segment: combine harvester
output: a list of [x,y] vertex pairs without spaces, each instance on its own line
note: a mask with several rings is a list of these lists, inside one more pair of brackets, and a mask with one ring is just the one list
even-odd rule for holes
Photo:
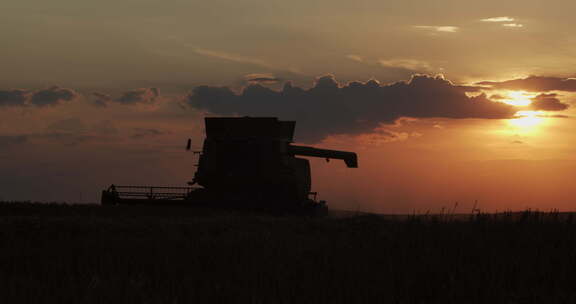
[[[105,205],[126,204],[174,204],[206,207],[211,208],[227,208],[280,213],[307,214],[320,215],[327,213],[326,201],[317,201],[317,192],[311,192],[311,177],[309,161],[295,156],[307,156],[343,160],[349,168],[358,168],[357,155],[352,152],[329,150],[303,146],[292,145],[295,121],[280,121],[276,118],[259,118],[243,117],[241,118],[205,118],[206,134],[202,151],[194,152],[200,155],[193,181],[188,183],[191,187],[120,186],[113,185],[102,192],[101,204]],[[191,142],[189,138],[186,150],[190,150]]]

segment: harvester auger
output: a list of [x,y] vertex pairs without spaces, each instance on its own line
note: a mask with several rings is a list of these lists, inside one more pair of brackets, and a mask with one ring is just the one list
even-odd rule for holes
[[[311,178],[309,160],[295,156],[307,156],[343,160],[349,168],[358,168],[357,155],[352,152],[329,150],[303,146],[292,145],[295,121],[280,121],[276,118],[256,118],[248,117],[226,118],[205,118],[206,134],[195,175],[188,187],[112,186],[102,192],[101,204],[177,204],[208,207],[220,207],[284,213],[325,214],[327,210],[326,201],[317,201],[315,192],[311,192]],[[189,139],[187,150],[191,149]]]

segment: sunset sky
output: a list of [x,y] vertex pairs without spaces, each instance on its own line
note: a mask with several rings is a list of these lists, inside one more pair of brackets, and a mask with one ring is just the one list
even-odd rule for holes
[[239,1],[131,0],[71,1],[5,0],[1,6],[0,100],[0,199],[97,203],[100,191],[110,184],[170,185],[182,186],[193,177],[197,157],[183,149],[189,137],[195,150],[202,146],[204,116],[276,116],[284,120],[296,120],[296,143],[358,152],[360,169],[349,169],[337,161],[312,160],[313,188],[334,208],[392,213],[435,212],[458,205],[457,211],[469,213],[475,203],[484,211],[536,209],[576,210],[576,148],[575,144],[576,58],[576,2],[524,0],[491,1],[421,0],[385,1],[369,0],[275,1],[251,0]]

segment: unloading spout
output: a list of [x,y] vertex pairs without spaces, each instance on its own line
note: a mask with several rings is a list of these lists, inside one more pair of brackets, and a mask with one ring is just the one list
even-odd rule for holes
[[357,154],[353,152],[340,151],[336,150],[321,149],[310,147],[305,146],[289,145],[288,149],[288,153],[295,156],[307,156],[324,158],[329,159],[339,159],[344,160],[348,168],[358,168]]

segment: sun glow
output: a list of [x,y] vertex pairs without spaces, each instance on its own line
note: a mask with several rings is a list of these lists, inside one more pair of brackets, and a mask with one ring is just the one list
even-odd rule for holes
[[541,124],[544,119],[541,112],[537,111],[520,111],[516,113],[515,118],[509,120],[509,124],[522,130],[530,130],[536,126]]
[[530,105],[532,101],[531,99],[533,96],[523,91],[511,91],[507,93],[507,97],[502,101],[504,102],[511,105],[518,106],[526,106]]

